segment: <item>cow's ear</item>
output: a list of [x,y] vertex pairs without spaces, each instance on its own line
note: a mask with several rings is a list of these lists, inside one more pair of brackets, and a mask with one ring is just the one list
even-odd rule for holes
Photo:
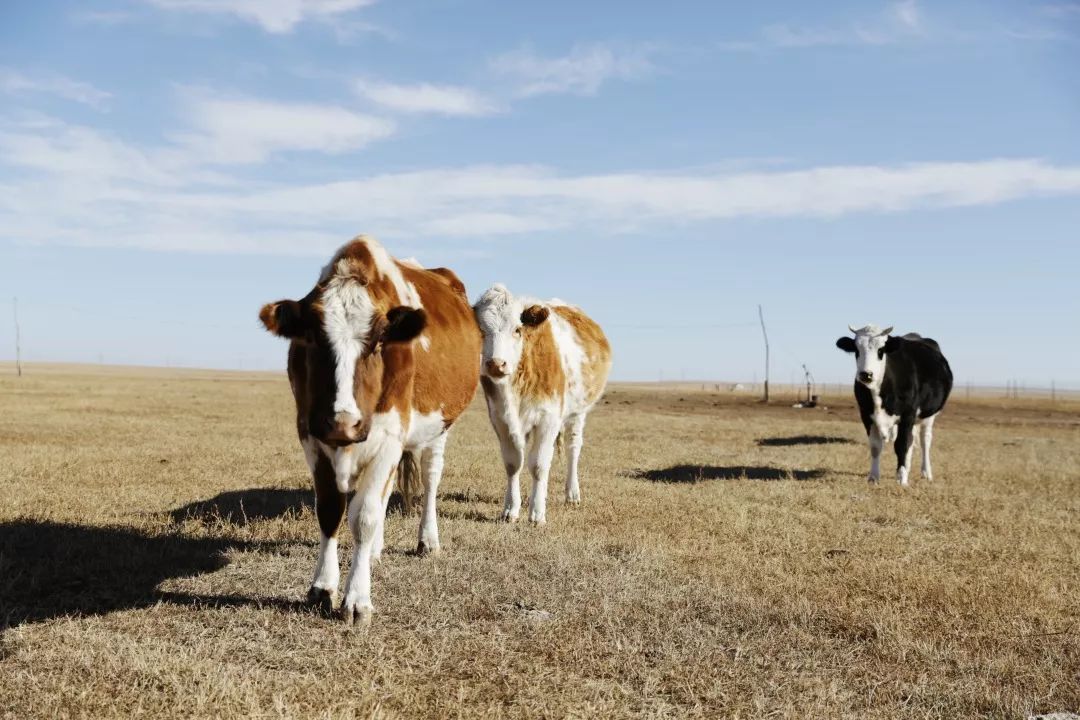
[[850,353],[856,353],[856,345],[853,338],[846,336],[841,336],[836,342],[836,346],[843,351]]
[[384,342],[408,343],[420,335],[426,326],[426,313],[421,309],[402,306],[397,306],[386,313],[386,323],[381,337]]
[[521,315],[521,322],[525,325],[536,327],[540,325],[548,319],[550,310],[548,308],[540,305],[534,305],[525,309]]
[[259,314],[260,320],[268,331],[277,336],[290,339],[294,339],[306,335],[306,328],[302,309],[299,302],[292,300],[281,300],[276,302],[264,305]]
[[894,336],[889,336],[882,349],[884,353],[888,354],[897,350],[903,341],[902,338]]

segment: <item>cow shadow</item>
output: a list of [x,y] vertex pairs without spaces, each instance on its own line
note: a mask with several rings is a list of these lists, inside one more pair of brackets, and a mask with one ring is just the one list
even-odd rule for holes
[[844,437],[832,436],[800,435],[798,436],[762,438],[757,440],[757,445],[763,447],[782,447],[839,444],[855,444],[853,440]]
[[306,509],[314,509],[314,495],[311,489],[260,488],[224,492],[210,499],[192,502],[168,513],[175,524],[194,519],[206,522],[222,521],[239,526],[245,526],[256,521],[274,519],[286,516],[297,516]]
[[[70,616],[96,615],[151,606],[162,601],[184,604],[213,603],[215,599],[158,592],[157,588],[164,581],[213,573],[225,567],[230,552],[272,550],[282,544],[209,537],[191,537],[173,532],[152,533],[119,526],[93,526],[33,520],[18,520],[0,523],[0,628]],[[245,598],[247,604],[293,606],[291,602],[272,599]]]
[[823,478],[827,472],[823,469],[801,470],[789,469],[767,466],[713,466],[684,464],[661,469],[631,471],[628,476],[659,483],[678,484],[695,484],[701,482],[716,480],[738,480],[742,479],[764,481],[775,481],[792,480],[803,481]]

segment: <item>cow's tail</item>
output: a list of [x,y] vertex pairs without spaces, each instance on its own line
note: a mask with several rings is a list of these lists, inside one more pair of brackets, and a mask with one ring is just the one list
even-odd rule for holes
[[419,503],[423,493],[423,489],[418,460],[415,452],[406,450],[403,453],[397,469],[397,488],[402,498],[402,512],[408,516]]

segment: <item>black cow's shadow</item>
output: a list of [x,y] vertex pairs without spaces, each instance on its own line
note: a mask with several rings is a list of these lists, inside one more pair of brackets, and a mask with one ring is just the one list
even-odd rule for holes
[[764,438],[757,440],[757,445],[764,447],[781,447],[811,445],[844,444],[855,444],[854,441],[844,437],[830,436],[799,435],[801,436],[780,437]]
[[627,474],[631,477],[662,483],[692,484],[715,480],[733,480],[744,479],[766,481],[796,480],[800,481],[818,479],[826,475],[826,471],[822,469],[804,470],[796,470],[765,466],[716,466],[694,465],[677,465],[669,468],[633,471]]

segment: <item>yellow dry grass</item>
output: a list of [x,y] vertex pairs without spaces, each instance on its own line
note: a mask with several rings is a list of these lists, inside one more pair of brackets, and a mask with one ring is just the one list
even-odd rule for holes
[[417,518],[392,515],[387,524],[387,552],[374,577],[375,622],[367,633],[352,631],[303,607],[318,538],[305,466],[293,433],[293,410],[286,381],[277,375],[31,367],[27,376],[0,378],[0,717],[618,717],[1023,717],[1033,712],[1080,711],[1080,408],[1075,403],[1010,408],[1005,401],[954,402],[938,422],[933,485],[866,487],[867,451],[851,400],[833,398],[829,411],[763,407],[726,393],[615,386],[590,419],[583,458],[583,506],[573,510],[558,503],[562,469],[555,474],[547,527],[497,525],[504,482],[496,444],[478,401],[452,434],[440,504],[443,555],[413,557]]

